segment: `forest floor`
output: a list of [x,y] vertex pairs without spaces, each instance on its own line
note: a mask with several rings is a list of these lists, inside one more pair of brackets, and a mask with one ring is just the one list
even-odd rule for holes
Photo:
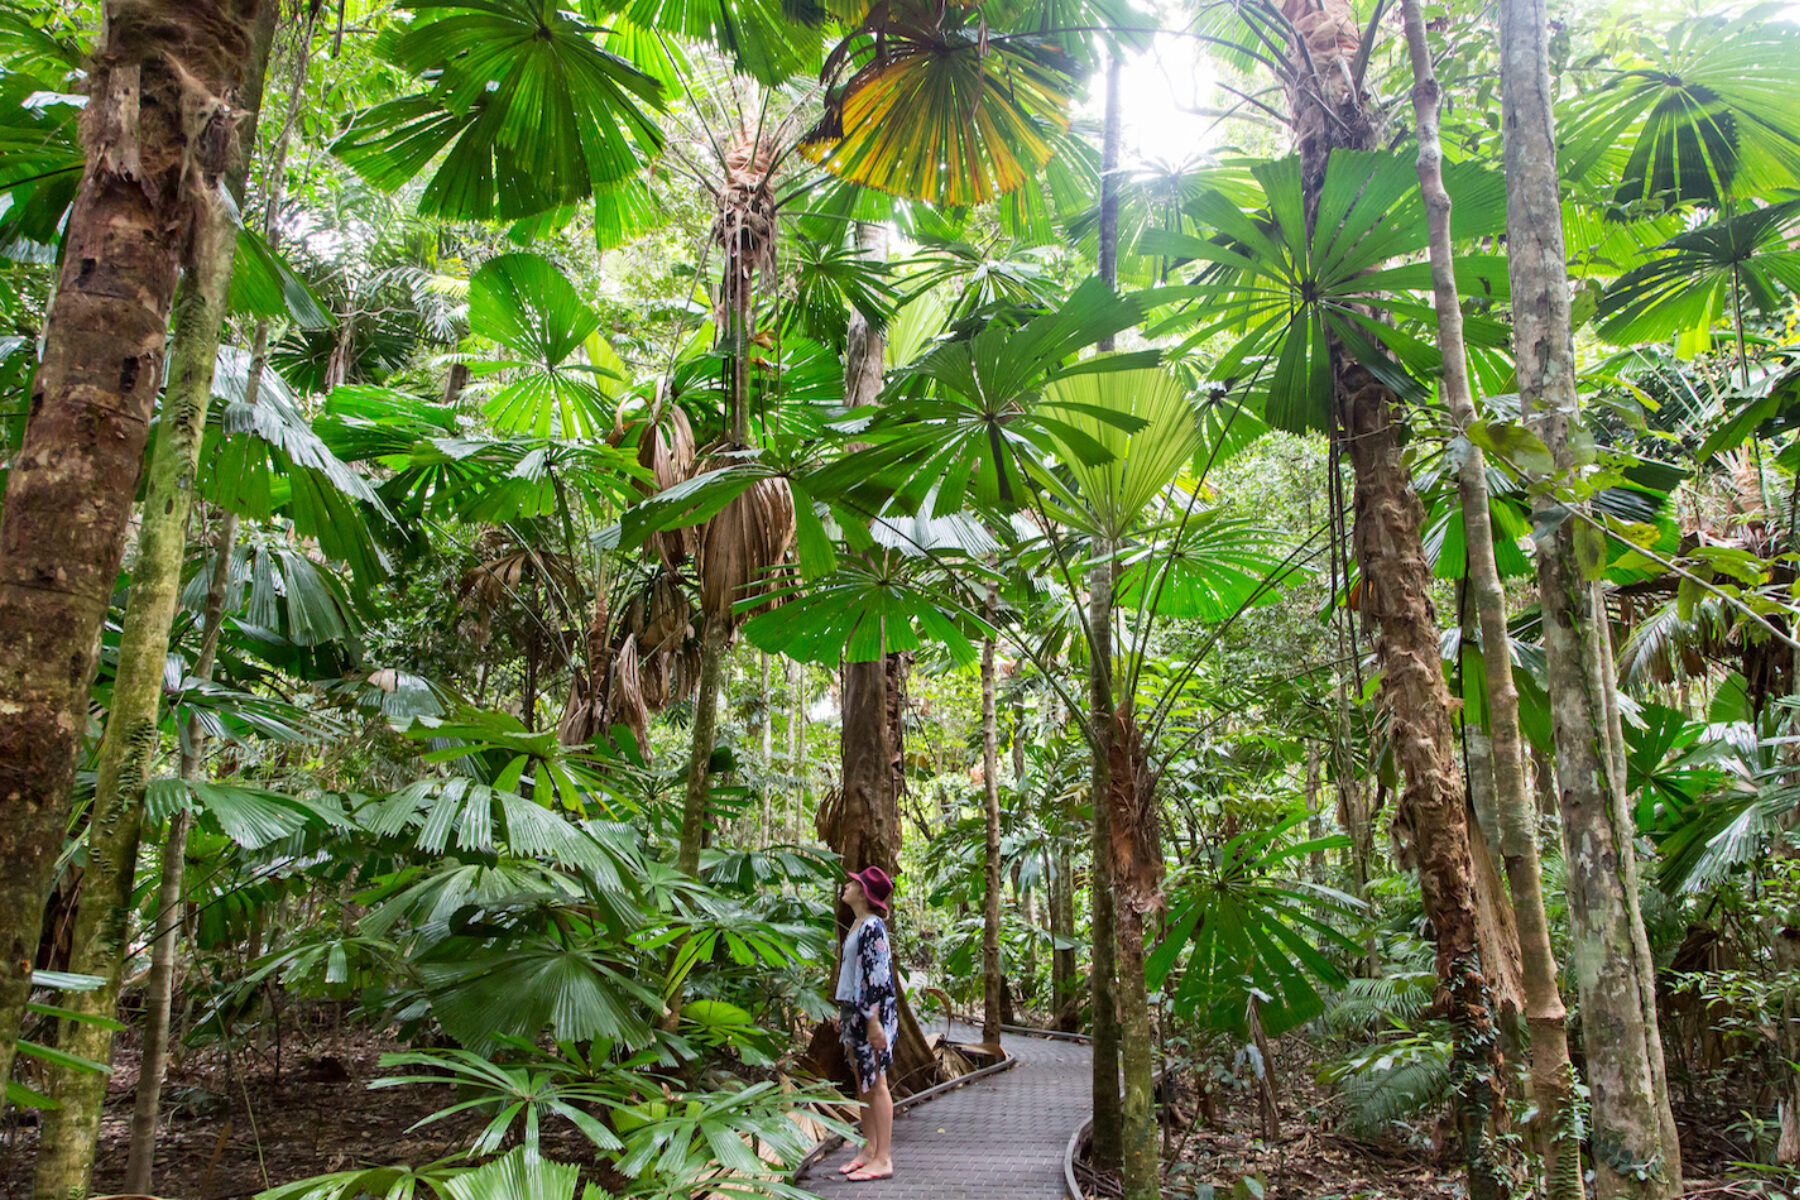
[[[268,1187],[329,1172],[400,1163],[421,1166],[456,1152],[482,1128],[486,1118],[466,1112],[413,1131],[413,1125],[454,1101],[448,1088],[409,1086],[370,1091],[370,1081],[396,1072],[379,1067],[380,1055],[410,1048],[384,1033],[348,1026],[296,1033],[289,1031],[278,1074],[272,1046],[240,1051],[229,1061],[215,1049],[191,1054],[170,1069],[164,1088],[164,1123],[159,1145],[154,1193],[183,1200],[243,1200]],[[136,1045],[121,1045],[104,1115],[92,1194],[107,1195],[122,1191],[138,1063]],[[29,1200],[36,1139],[35,1116],[10,1114],[0,1149],[0,1200]],[[544,1150],[550,1157],[587,1157],[580,1134],[554,1123],[544,1130]]]
[[[230,1059],[217,1047],[190,1053],[169,1072],[155,1192],[184,1200],[245,1200],[267,1187],[329,1172],[400,1163],[422,1166],[466,1146],[485,1119],[469,1112],[414,1130],[415,1124],[453,1101],[447,1089],[412,1086],[370,1091],[368,1083],[390,1072],[379,1066],[381,1054],[408,1048],[386,1032],[329,1023],[287,1032],[278,1070],[273,1045],[238,1050]],[[1181,1161],[1169,1174],[1169,1197],[1192,1197],[1198,1184],[1211,1184],[1221,1199],[1261,1194],[1272,1200],[1459,1200],[1467,1191],[1445,1128],[1420,1125],[1412,1137],[1365,1141],[1342,1134],[1338,1102],[1311,1077],[1321,1049],[1291,1037],[1278,1046],[1276,1060],[1281,1116],[1279,1136],[1264,1140],[1255,1091],[1215,1086],[1208,1120],[1189,1077],[1178,1087],[1164,1153]],[[1692,1100],[1679,1104],[1691,1196],[1735,1200],[1753,1195],[1734,1175],[1729,1161],[1748,1154],[1721,1131],[1729,1127],[1731,1101],[1720,1094],[1702,1107]],[[101,1133],[93,1194],[109,1195],[122,1188],[137,1067],[136,1046],[122,1043]],[[28,1200],[36,1140],[35,1115],[13,1112],[0,1130],[0,1200]],[[544,1133],[546,1154],[573,1162],[585,1158],[585,1142],[573,1130],[552,1125]],[[1088,1179],[1090,1197],[1116,1196],[1116,1183]]]
[[[1397,1126],[1395,1136],[1366,1141],[1343,1132],[1341,1104],[1312,1074],[1329,1053],[1295,1036],[1276,1044],[1274,1057],[1280,1115],[1278,1135],[1266,1139],[1256,1090],[1239,1082],[1217,1085],[1204,1105],[1189,1075],[1177,1085],[1173,1110],[1164,1127],[1163,1158],[1168,1167],[1164,1195],[1172,1200],[1187,1200],[1209,1184],[1218,1200],[1467,1200],[1467,1183],[1448,1121]],[[1749,1156],[1748,1149],[1723,1134],[1729,1099],[1722,1094],[1706,1103],[1691,1099],[1676,1104],[1685,1154],[1686,1196],[1708,1200],[1746,1200],[1765,1195],[1732,1164]],[[1105,1200],[1122,1195],[1117,1179],[1096,1177],[1083,1162],[1078,1168],[1087,1198]]]

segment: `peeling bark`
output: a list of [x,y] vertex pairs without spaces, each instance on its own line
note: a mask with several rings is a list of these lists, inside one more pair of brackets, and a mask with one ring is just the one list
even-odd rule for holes
[[[1331,346],[1334,395],[1343,442],[1355,479],[1353,540],[1362,575],[1363,614],[1376,628],[1375,648],[1382,666],[1380,702],[1392,715],[1392,750],[1403,781],[1392,825],[1395,838],[1417,858],[1424,908],[1434,928],[1441,1003],[1454,1031],[1453,1071],[1458,1117],[1472,1198],[1490,1200],[1509,1195],[1509,1184],[1486,1136],[1502,1066],[1480,950],[1482,926],[1475,887],[1467,805],[1458,771],[1430,592],[1431,578],[1420,536],[1423,512],[1400,446],[1399,398],[1336,342]],[[1375,149],[1381,143],[1374,117],[1350,70],[1361,43],[1362,28],[1345,0],[1327,0],[1315,9],[1308,0],[1284,0],[1281,8],[1301,42],[1293,47],[1291,103],[1309,225],[1314,221],[1331,151]]]

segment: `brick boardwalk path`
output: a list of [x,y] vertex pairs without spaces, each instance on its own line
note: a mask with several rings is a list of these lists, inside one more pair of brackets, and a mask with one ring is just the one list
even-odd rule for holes
[[[1067,1141],[1077,1125],[1091,1114],[1091,1051],[1087,1045],[1007,1033],[1003,1046],[1019,1060],[1015,1067],[929,1101],[896,1116],[894,1131],[895,1177],[890,1180],[851,1183],[836,1172],[856,1151],[849,1144],[816,1165],[801,1185],[823,1197],[888,1200],[1066,1200],[1062,1162]],[[954,1040],[979,1042],[979,1031],[959,1023],[953,1027]]]

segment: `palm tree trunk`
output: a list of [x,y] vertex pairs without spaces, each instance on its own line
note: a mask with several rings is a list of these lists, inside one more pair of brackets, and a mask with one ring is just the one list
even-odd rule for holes
[[[981,673],[985,835],[985,893],[983,939],[984,1013],[982,1033],[984,1043],[998,1046],[1002,1021],[1002,991],[1004,984],[1000,950],[1002,874],[1001,847],[1001,812],[998,782],[997,725],[995,698],[995,638],[987,637],[982,644]],[[990,586],[987,607],[990,621],[994,610],[996,589]]]
[[728,615],[708,613],[703,620],[702,656],[692,729],[691,752],[684,796],[683,817],[676,865],[680,873],[697,878],[700,852],[705,841],[710,787],[710,765],[716,738],[718,703],[732,623]]
[[1154,1200],[1161,1195],[1154,1088],[1154,1052],[1145,969],[1147,916],[1161,907],[1162,859],[1153,779],[1147,770],[1141,734],[1127,699],[1116,703],[1110,744],[1109,793],[1105,800],[1110,831],[1118,975],[1119,1042],[1123,1071],[1121,1106],[1121,1178],[1124,1200]]
[[112,596],[162,370],[168,321],[186,236],[197,198],[212,192],[234,149],[233,125],[243,115],[222,99],[242,89],[262,0],[111,1],[106,7],[106,40],[88,64],[88,104],[80,123],[88,162],[67,224],[60,280],[48,319],[23,440],[9,476],[0,524],[0,692],[9,700],[0,713],[0,855],[8,868],[0,874],[0,1080],[10,1075],[46,893],[62,840],[104,615]]
[[[1471,769],[1491,785],[1491,806],[1476,800],[1485,833],[1498,836],[1519,934],[1526,1018],[1531,1032],[1532,1088],[1539,1116],[1537,1134],[1548,1195],[1555,1200],[1579,1200],[1582,1193],[1578,1123],[1571,1119],[1573,1073],[1568,1054],[1566,1020],[1545,909],[1535,807],[1526,777],[1524,741],[1519,722],[1519,696],[1513,677],[1505,592],[1495,558],[1484,455],[1471,443],[1457,471],[1469,575],[1468,591],[1479,629],[1488,715],[1486,730],[1469,725]],[[1450,230],[1451,201],[1443,182],[1438,117],[1440,95],[1418,0],[1402,0],[1402,10],[1415,81],[1413,101],[1418,127],[1418,171],[1426,207],[1438,335],[1444,362],[1441,391],[1457,427],[1465,431],[1476,419],[1455,277]]]
[[1107,813],[1112,785],[1110,762],[1112,735],[1112,565],[1104,539],[1096,539],[1093,553],[1096,560],[1089,573],[1089,650],[1090,718],[1093,728],[1091,795],[1093,809],[1091,891],[1091,951],[1090,984],[1093,1013],[1093,1155],[1096,1166],[1104,1170],[1117,1167],[1121,1162],[1123,1129],[1119,1072],[1120,1068],[1117,939],[1112,871],[1113,850]]
[[[1480,949],[1482,938],[1466,801],[1459,776],[1430,593],[1432,578],[1420,542],[1423,511],[1401,450],[1397,397],[1334,340],[1331,350],[1335,398],[1355,481],[1353,538],[1363,577],[1363,612],[1377,627],[1376,650],[1382,665],[1380,698],[1392,715],[1394,758],[1404,780],[1394,819],[1396,835],[1416,855],[1424,907],[1436,934],[1437,967],[1453,1032],[1453,1065],[1460,1130],[1473,1200],[1496,1200],[1510,1191],[1487,1134],[1502,1068]],[[1363,30],[1345,0],[1328,0],[1316,11],[1302,0],[1290,0],[1282,6],[1290,22],[1306,25],[1306,44],[1294,47],[1292,102],[1310,228],[1333,149],[1372,150],[1381,141],[1352,70]]]
[[[1655,975],[1641,913],[1632,826],[1609,737],[1616,682],[1607,665],[1603,607],[1598,610],[1576,556],[1577,513],[1538,541],[1538,569],[1568,876],[1572,961],[1582,1007],[1598,1195],[1661,1200],[1681,1191],[1681,1153],[1671,1111],[1656,1014]],[[1578,397],[1548,71],[1548,33],[1543,0],[1504,0],[1500,6],[1501,83],[1508,201],[1508,257],[1520,397],[1533,428],[1549,449],[1561,476],[1572,472],[1571,427],[1578,418]]]
[[[1112,566],[1104,539],[1095,540],[1089,584],[1090,719],[1093,726],[1092,804],[1091,941],[1090,983],[1093,1013],[1093,1160],[1098,1169],[1107,1170],[1119,1166],[1122,1154],[1123,1116],[1119,1077],[1119,1012],[1117,996],[1118,967],[1109,824],[1106,815],[1111,786],[1109,758],[1112,727]],[[1097,259],[1099,277],[1112,287],[1116,281],[1118,190],[1116,176],[1122,132],[1120,93],[1122,63],[1115,54],[1108,66]],[[1110,335],[1097,343],[1101,352],[1114,348]]]
[[[210,193],[195,200],[191,238],[185,254],[184,281],[175,309],[174,351],[146,488],[129,599],[124,616],[111,703],[99,750],[82,899],[75,917],[70,970],[106,981],[93,991],[68,993],[62,1004],[85,1017],[111,1017],[116,1006],[127,948],[145,792],[159,747],[157,724],[170,632],[179,596],[189,514],[236,250],[236,225],[222,200]],[[95,1155],[107,1079],[92,1072],[52,1067],[49,1092],[58,1104],[45,1112],[40,1134],[34,1196],[50,1200],[85,1194]],[[113,1031],[88,1019],[59,1022],[58,1048],[95,1061],[110,1061]],[[245,103],[253,113],[259,100],[278,7],[270,3],[259,10],[244,87]],[[240,137],[254,138],[254,117],[239,126]],[[230,182],[241,191],[242,168]]]

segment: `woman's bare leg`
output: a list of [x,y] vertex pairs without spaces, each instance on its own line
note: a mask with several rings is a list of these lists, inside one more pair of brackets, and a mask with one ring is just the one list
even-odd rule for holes
[[867,1162],[866,1171],[872,1174],[887,1174],[893,1171],[891,1152],[893,1104],[885,1073],[877,1076],[871,1089],[863,1093],[865,1108],[863,1126],[868,1142],[865,1152]]
[[[870,1110],[866,1103],[860,1120],[865,1142],[849,1163],[839,1169],[839,1174],[849,1174],[862,1169],[870,1160],[874,1152],[870,1131]],[[853,1054],[851,1054],[851,1067],[857,1090],[859,1096],[865,1096],[860,1071]]]

